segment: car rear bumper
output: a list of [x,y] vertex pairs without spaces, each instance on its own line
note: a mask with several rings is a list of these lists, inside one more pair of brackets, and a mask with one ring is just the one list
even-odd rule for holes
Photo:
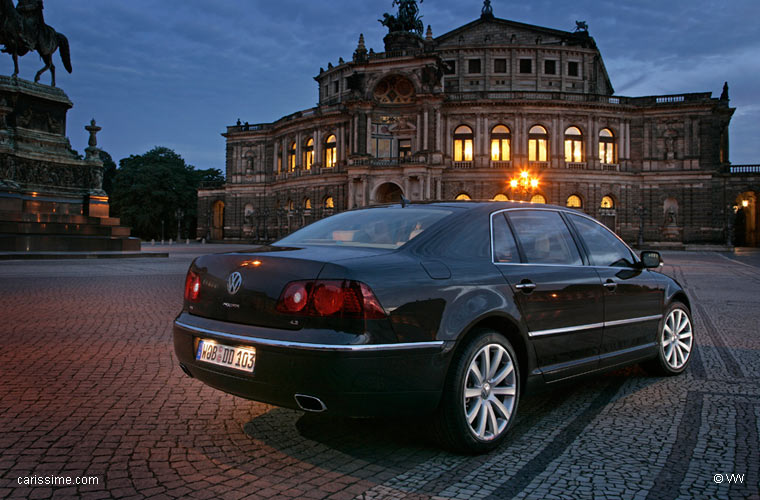
[[[294,395],[304,395],[319,399],[326,408],[325,413],[357,417],[422,413],[434,410],[438,405],[451,353],[450,346],[443,342],[426,342],[407,344],[364,344],[360,345],[309,343],[278,339],[276,330],[207,319],[184,313],[174,322],[174,346],[179,362],[187,373],[212,387],[237,396],[283,407],[299,409]],[[254,372],[250,374],[196,360],[197,343],[200,338],[209,339],[228,346],[252,346],[256,348]]]

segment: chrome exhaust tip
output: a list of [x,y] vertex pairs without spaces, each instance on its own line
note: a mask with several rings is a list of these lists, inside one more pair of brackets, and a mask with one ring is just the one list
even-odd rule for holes
[[305,411],[315,413],[319,413],[323,412],[327,410],[326,406],[319,398],[312,396],[300,394],[295,394],[294,397],[299,407],[300,408]]
[[194,377],[192,374],[183,363],[179,363],[179,366],[184,373],[191,378],[195,378]]

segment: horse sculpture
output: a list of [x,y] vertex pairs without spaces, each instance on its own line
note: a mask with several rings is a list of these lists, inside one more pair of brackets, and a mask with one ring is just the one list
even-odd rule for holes
[[42,0],[28,0],[19,2],[19,7],[23,4],[33,4],[33,15],[38,16],[30,22],[25,22],[25,17],[13,4],[12,0],[0,0],[0,44],[4,45],[2,51],[12,55],[14,63],[14,69],[13,78],[17,77],[19,72],[18,57],[23,56],[31,51],[36,50],[45,64],[35,75],[35,83],[39,82],[40,77],[46,70],[50,70],[51,76],[51,86],[55,87],[55,67],[53,63],[53,54],[59,49],[64,68],[70,73],[72,72],[68,39],[62,34],[57,32],[51,27],[44,23],[42,16]]

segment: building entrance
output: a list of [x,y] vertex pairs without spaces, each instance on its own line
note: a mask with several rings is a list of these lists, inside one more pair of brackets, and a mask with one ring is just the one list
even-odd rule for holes
[[736,200],[735,207],[734,232],[734,246],[750,246],[755,247],[760,246],[760,231],[758,231],[758,211],[757,194],[753,191],[747,191],[739,195]]
[[224,211],[225,205],[223,201],[219,200],[214,203],[213,208],[213,219],[212,224],[211,239],[216,241],[223,240],[224,236]]

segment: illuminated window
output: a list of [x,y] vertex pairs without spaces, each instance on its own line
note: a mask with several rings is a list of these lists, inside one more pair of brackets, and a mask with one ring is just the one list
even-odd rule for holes
[[281,145],[278,140],[277,151],[277,172],[278,174],[282,172],[282,145]]
[[615,207],[614,200],[609,196],[604,196],[601,202],[600,207],[604,209],[612,209]]
[[491,161],[509,161],[511,156],[511,134],[509,129],[503,125],[498,125],[491,131]]
[[314,162],[314,142],[313,138],[309,138],[305,144],[303,148],[303,165],[305,170],[310,170]]
[[454,162],[469,162],[473,161],[473,134],[472,129],[465,125],[461,125],[454,130]]
[[568,197],[566,205],[570,208],[582,208],[582,200],[579,196],[575,195],[570,195],[572,196]]
[[546,204],[546,199],[543,195],[537,194],[533,195],[530,201],[530,203],[542,204]]
[[325,144],[325,159],[324,163],[326,168],[332,168],[336,166],[337,162],[337,146],[336,148],[337,141],[335,135],[331,135],[326,138]]
[[548,134],[545,128],[539,125],[534,125],[529,132],[529,161],[534,162],[543,162],[548,161]]
[[500,193],[494,196],[493,201],[509,201],[509,198],[505,195]]
[[311,201],[308,197],[304,201],[304,209],[307,210],[311,210],[312,206]]
[[294,210],[294,203],[292,200],[288,200],[287,205],[287,209],[290,213],[291,212]]
[[296,142],[292,142],[288,149],[288,171],[292,172],[295,171],[296,165]]
[[398,139],[398,157],[403,160],[407,160],[411,159],[412,154],[411,143],[411,139]]
[[329,196],[325,198],[324,203],[324,208],[327,209],[333,209],[334,207],[334,201],[333,197]]
[[372,135],[370,145],[370,151],[373,156],[377,158],[391,158],[393,154],[393,134],[390,132],[388,123],[372,123]]
[[576,127],[568,127],[565,132],[565,161],[569,163],[574,162],[584,162],[583,147],[583,137],[581,131]]
[[471,200],[471,197],[466,193],[459,193],[455,198],[455,200]]
[[613,133],[610,129],[605,128],[600,131],[599,136],[599,157],[602,164],[617,164],[617,148],[616,139]]

